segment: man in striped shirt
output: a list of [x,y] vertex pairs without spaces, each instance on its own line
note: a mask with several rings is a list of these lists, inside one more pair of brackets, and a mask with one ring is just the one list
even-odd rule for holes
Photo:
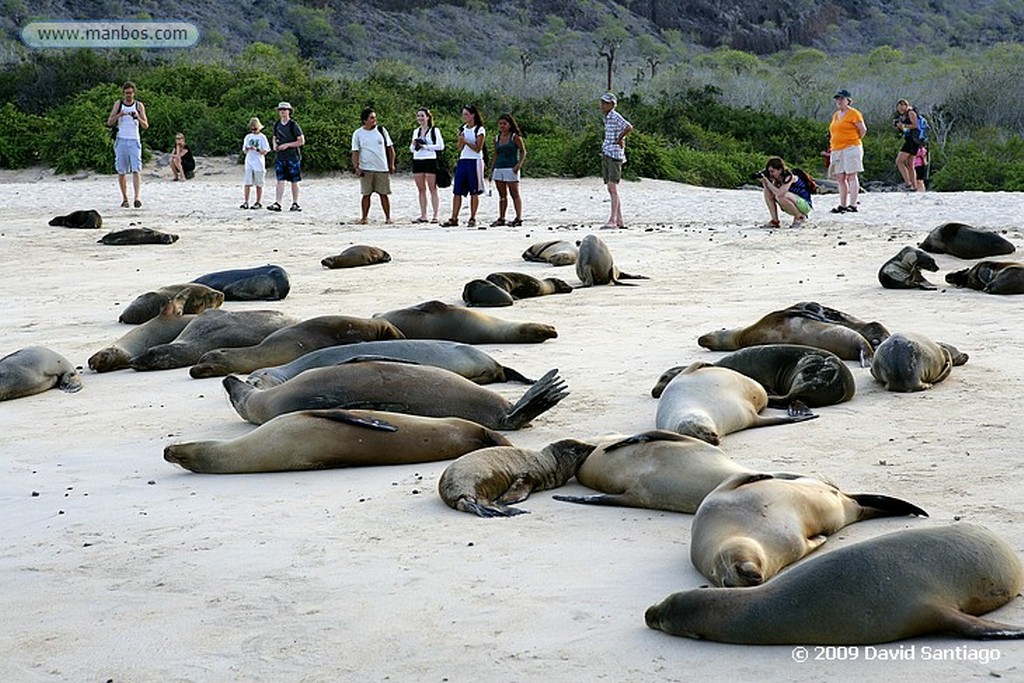
[[625,162],[624,138],[633,128],[631,124],[615,110],[617,99],[613,93],[609,92],[600,97],[600,107],[604,117],[604,137],[601,150],[602,158],[601,162],[602,178],[606,184],[611,202],[611,216],[603,228],[625,228],[617,186],[621,178],[622,166]]

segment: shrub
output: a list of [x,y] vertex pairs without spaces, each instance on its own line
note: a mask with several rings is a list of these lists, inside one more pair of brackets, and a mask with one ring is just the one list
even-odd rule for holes
[[40,117],[24,113],[18,110],[13,104],[9,102],[0,107],[0,117],[4,121],[10,134],[0,138],[0,168],[12,169],[23,168],[31,164],[39,158],[38,142],[45,126],[44,120]]

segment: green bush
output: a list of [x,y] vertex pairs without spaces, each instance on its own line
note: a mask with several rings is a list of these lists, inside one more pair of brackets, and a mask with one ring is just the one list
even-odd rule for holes
[[40,117],[20,112],[13,104],[9,102],[0,107],[0,116],[7,126],[10,134],[0,138],[0,168],[11,169],[23,168],[38,160],[39,155],[38,142],[45,127],[45,121]]

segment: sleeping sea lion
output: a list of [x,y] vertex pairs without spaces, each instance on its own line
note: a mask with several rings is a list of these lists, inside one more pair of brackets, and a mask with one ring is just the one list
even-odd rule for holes
[[968,355],[960,352],[951,345],[940,342],[934,342],[923,335],[908,333],[898,333],[891,336],[877,348],[872,360],[871,375],[888,390],[906,392],[924,390],[945,379],[950,373],[952,367],[965,364],[969,359]]
[[1015,249],[1014,245],[998,234],[956,222],[949,222],[934,228],[920,245],[921,249],[932,253],[949,254],[964,259],[974,259],[985,258],[1013,253]]

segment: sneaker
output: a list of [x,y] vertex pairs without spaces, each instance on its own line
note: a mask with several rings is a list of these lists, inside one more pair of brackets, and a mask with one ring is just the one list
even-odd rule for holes
[[292,211],[300,211],[302,210],[298,203],[293,203],[290,208],[289,210]]
[[268,211],[269,210],[272,211],[279,212],[282,210],[280,204],[276,202],[266,207]]

